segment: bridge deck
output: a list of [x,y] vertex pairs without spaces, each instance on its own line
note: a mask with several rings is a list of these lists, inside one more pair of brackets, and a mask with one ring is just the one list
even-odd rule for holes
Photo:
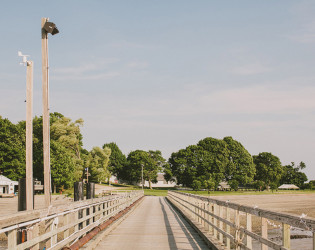
[[189,224],[171,207],[164,197],[145,197],[143,201],[136,210],[131,213],[128,217],[101,242],[96,249],[160,249],[209,249],[205,243]]

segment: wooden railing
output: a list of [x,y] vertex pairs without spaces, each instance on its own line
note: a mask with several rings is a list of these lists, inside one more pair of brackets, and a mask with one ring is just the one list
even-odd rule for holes
[[57,206],[46,209],[19,212],[8,216],[0,217],[0,234],[5,233],[8,239],[8,243],[7,248],[16,250],[21,249],[59,249],[65,246],[70,245],[83,236],[95,227],[101,224],[130,205],[143,196],[143,191],[130,191],[100,198],[75,202],[72,202],[66,205]]
[[[281,250],[290,249],[290,228],[305,230],[311,233],[312,240],[309,249],[315,250],[315,220],[307,218],[303,216],[296,216],[267,210],[256,207],[245,206],[235,203],[213,199],[213,198],[175,191],[168,191],[168,197],[175,206],[186,215],[186,217],[203,229],[216,241],[220,243],[226,249],[256,249],[260,247],[263,250],[267,250],[268,248]],[[268,238],[268,230],[271,231],[271,228],[277,228],[280,234],[276,241]]]

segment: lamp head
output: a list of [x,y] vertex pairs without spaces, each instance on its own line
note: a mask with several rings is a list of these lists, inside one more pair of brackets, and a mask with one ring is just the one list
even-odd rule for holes
[[58,33],[59,33],[59,31],[55,24],[52,22],[47,22],[43,25],[45,26],[43,27],[46,32],[51,34],[54,35]]

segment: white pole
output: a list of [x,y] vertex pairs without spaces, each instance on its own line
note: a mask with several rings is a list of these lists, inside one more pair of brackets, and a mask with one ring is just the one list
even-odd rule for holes
[[26,210],[33,210],[33,203],[34,205],[33,196],[33,141],[33,111],[32,113],[33,107],[33,61],[27,61],[26,64],[27,64],[26,97]]
[[48,18],[41,18],[42,38],[42,77],[43,99],[43,144],[44,166],[44,185],[45,205],[46,207],[50,206],[51,202],[51,189],[50,156],[50,128],[49,105],[49,90],[48,67],[48,35],[44,28],[43,28],[45,24],[48,20]]
[[142,191],[144,187],[143,178],[143,165],[141,165],[142,169]]

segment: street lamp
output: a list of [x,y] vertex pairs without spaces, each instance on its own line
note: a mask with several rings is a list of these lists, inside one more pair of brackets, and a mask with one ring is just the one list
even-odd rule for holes
[[[22,62],[21,64],[27,67],[26,76],[26,181],[26,210],[33,210],[34,206],[33,173],[33,122],[32,118],[33,108],[33,62],[28,60],[27,59],[28,55],[23,55],[21,51],[19,51],[18,56],[22,57]],[[25,209],[23,201],[23,206],[21,203],[21,208]],[[22,194],[19,189],[19,196],[23,195]]]
[[44,166],[44,183],[45,205],[46,207],[50,206],[51,202],[51,181],[50,160],[50,141],[49,106],[49,86],[48,51],[48,34],[56,35],[59,31],[54,23],[48,22],[49,18],[42,18],[41,21],[42,46],[42,77],[43,99],[43,144]]

